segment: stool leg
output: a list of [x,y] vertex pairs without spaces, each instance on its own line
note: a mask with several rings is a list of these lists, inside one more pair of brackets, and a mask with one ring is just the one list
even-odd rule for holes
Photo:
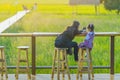
[[88,64],[88,79],[90,80],[91,78],[91,74],[90,76],[91,72],[90,69],[91,71],[90,66],[90,58],[89,53],[89,49],[86,49],[87,56]]
[[76,80],[80,79],[79,78],[79,74],[80,66],[80,55],[81,51],[79,47],[78,56],[78,71],[76,76]]
[[[70,80],[70,74],[68,64],[66,52],[66,48],[56,48],[55,51],[56,54],[54,54],[53,59],[52,72],[52,77],[51,75],[52,79],[53,80],[54,76],[54,70],[56,70],[55,63],[57,66],[57,80],[60,80],[60,75],[61,77],[60,73],[61,71],[62,75],[62,80],[65,80],[64,76],[65,78],[65,72],[67,72],[68,76],[68,80]],[[57,64],[56,62],[57,60]]]
[[60,51],[56,51],[58,52],[57,57],[58,64],[57,67],[57,80],[60,80],[60,72],[59,67],[60,69]]
[[92,62],[92,59],[90,51],[89,52],[89,56],[88,54],[90,61],[90,71],[92,79],[93,80],[94,78],[94,74]]
[[[62,80],[64,80],[65,75],[64,70],[65,72],[65,66],[66,68],[65,62],[62,62],[62,68],[63,72],[62,76]],[[65,57],[64,50],[62,50],[62,60],[65,61]]]
[[3,75],[5,72],[6,78],[8,78],[7,71],[6,60],[4,50],[3,48],[1,51],[2,63],[2,74],[1,74],[3,78]]
[[19,70],[19,66],[20,54],[20,48],[18,51],[18,57],[16,70],[16,75],[15,76],[17,80],[18,78]]
[[84,58],[84,50],[81,49],[81,53],[80,56],[81,54],[80,58],[80,80],[82,80],[82,75],[83,63],[81,60],[85,59]]
[[91,53],[89,51],[90,55],[89,53],[90,59],[90,67],[92,74],[92,79],[94,79],[94,73],[93,69],[92,60]]
[[66,50],[64,50],[65,59],[67,72],[68,74],[68,80],[71,80],[70,75],[69,69],[68,65],[67,54]]
[[[4,65],[4,61],[1,61],[1,65],[2,63],[1,68],[1,75],[3,78],[3,73]],[[3,60],[3,49],[1,49],[1,60]]]
[[84,59],[83,55],[84,57],[83,53],[84,55],[84,50],[81,49],[80,58],[80,63],[79,61],[80,65],[79,64],[80,68],[80,71],[79,69],[80,73],[80,80],[82,79],[82,74],[83,64],[82,60]]
[[6,78],[8,78],[7,66],[5,55],[4,50],[2,50],[4,63],[4,66]]
[[28,55],[28,49],[26,49],[26,53],[27,61],[27,70],[28,78],[31,79],[30,71],[29,66]]
[[[0,69],[0,74],[2,74],[2,63],[0,63],[1,64]],[[2,59],[2,55],[1,57],[2,52],[0,48],[0,59]]]
[[76,79],[78,80],[79,79],[79,75],[80,75],[80,79],[82,79],[82,72],[81,72],[83,67],[83,63],[81,61],[83,58],[83,51],[80,47],[79,49],[78,58],[78,69],[77,78]]
[[[79,79],[79,74],[80,74],[80,80],[82,80],[82,72],[84,72],[83,70],[84,70],[84,68],[83,68],[83,62],[87,62],[88,68],[87,68],[87,71],[88,71],[88,80],[91,80],[91,74],[92,74],[92,79],[94,75],[94,73],[93,73],[93,67],[92,67],[92,58],[90,52],[88,48],[86,48],[86,50],[83,49],[79,49],[79,63],[78,63],[78,73],[77,73],[77,80]],[[84,55],[85,54],[85,50],[87,54],[87,58],[86,59],[84,59],[85,56]],[[86,69],[85,69],[85,72],[86,72]],[[86,60],[87,60],[87,61]]]
[[53,59],[52,72],[52,77],[51,75],[52,80],[53,80],[54,76],[55,65],[55,61],[57,56],[56,57],[57,53],[57,50],[55,48],[54,57],[53,55]]

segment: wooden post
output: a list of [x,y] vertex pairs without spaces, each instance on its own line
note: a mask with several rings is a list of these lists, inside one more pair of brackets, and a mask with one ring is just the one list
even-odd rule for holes
[[111,53],[110,58],[111,59],[110,62],[110,74],[113,75],[114,75],[114,37],[116,36],[111,36],[111,42],[110,53]]
[[95,5],[95,10],[96,16],[98,13],[98,9],[96,3]]
[[35,61],[36,57],[36,49],[35,51],[36,47],[36,40],[35,36],[32,36],[32,74],[33,76],[36,75],[36,59]]

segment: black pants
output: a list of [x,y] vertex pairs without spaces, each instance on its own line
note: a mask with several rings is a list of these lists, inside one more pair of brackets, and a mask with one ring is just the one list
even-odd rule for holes
[[60,44],[59,41],[56,41],[55,43],[55,47],[62,48],[68,48],[68,50],[72,48],[74,48],[74,60],[77,61],[78,61],[78,46],[76,42],[69,42],[65,44]]

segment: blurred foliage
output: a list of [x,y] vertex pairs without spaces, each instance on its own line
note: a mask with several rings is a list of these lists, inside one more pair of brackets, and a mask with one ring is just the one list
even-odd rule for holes
[[116,13],[119,14],[120,10],[120,0],[105,0],[104,3],[105,8],[109,10],[117,10]]

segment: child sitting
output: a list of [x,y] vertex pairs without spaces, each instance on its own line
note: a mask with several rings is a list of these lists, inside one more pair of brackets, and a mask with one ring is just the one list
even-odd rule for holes
[[83,32],[83,34],[87,34],[85,39],[84,42],[83,42],[79,44],[79,48],[87,48],[92,49],[93,45],[93,41],[95,33],[94,35],[94,25],[93,24],[89,24],[87,28],[88,32]]

